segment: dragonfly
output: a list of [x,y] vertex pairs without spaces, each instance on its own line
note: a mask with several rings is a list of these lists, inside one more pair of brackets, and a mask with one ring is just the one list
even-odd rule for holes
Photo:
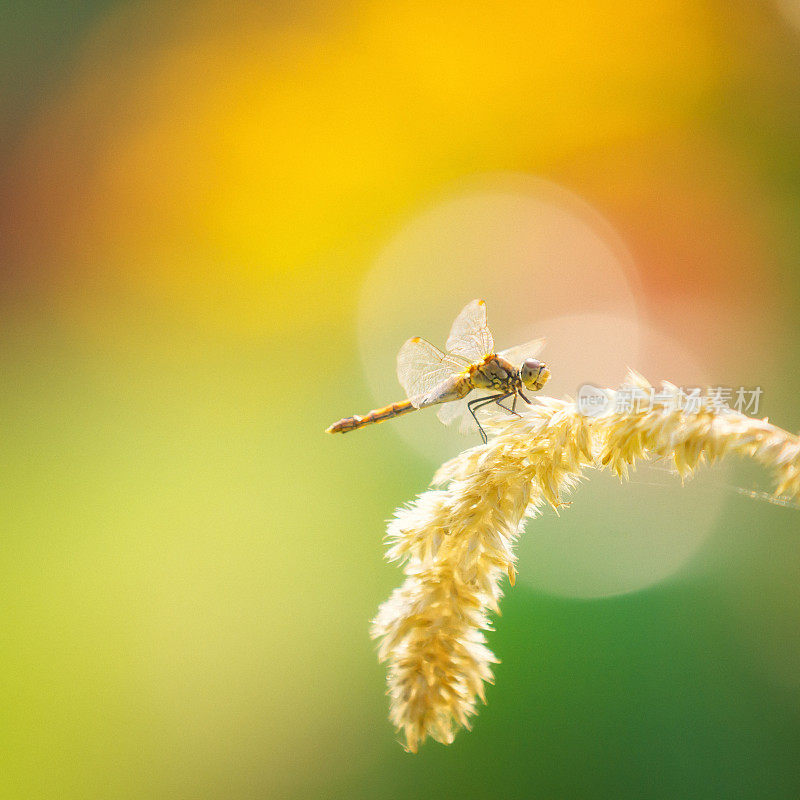
[[[478,411],[494,404],[514,415],[518,399],[531,403],[522,388],[533,392],[541,390],[551,375],[546,364],[536,358],[544,344],[544,339],[537,339],[498,353],[494,353],[494,341],[487,323],[486,303],[478,298],[467,304],[455,319],[443,352],[422,337],[414,337],[404,343],[397,356],[397,375],[407,399],[373,410],[362,416],[357,415],[341,419],[327,428],[326,433],[344,433],[389,420],[422,408],[439,405],[438,417],[445,425],[459,421],[462,433],[469,433],[477,428],[485,444],[487,437],[477,415]],[[509,398],[512,404],[510,408],[502,403]]]

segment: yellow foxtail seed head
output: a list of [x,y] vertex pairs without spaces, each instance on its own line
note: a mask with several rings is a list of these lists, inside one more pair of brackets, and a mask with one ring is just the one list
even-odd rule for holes
[[[388,526],[389,559],[403,563],[406,580],[380,608],[372,626],[372,636],[379,641],[379,658],[387,663],[391,722],[404,734],[407,749],[414,752],[427,736],[450,744],[458,728],[466,727],[484,698],[484,683],[493,681],[491,665],[498,661],[486,645],[484,631],[491,629],[490,613],[498,611],[503,576],[513,581],[515,557],[513,547],[527,517],[538,515],[544,506],[564,507],[563,496],[577,485],[587,469],[609,469],[623,479],[636,462],[656,458],[669,460],[683,476],[691,474],[701,463],[732,453],[749,457],[774,471],[779,492],[788,499],[800,499],[800,438],[766,422],[735,413],[715,413],[707,408],[691,414],[668,402],[677,388],[668,383],[651,409],[616,412],[613,407],[595,416],[583,416],[574,402],[543,397],[520,416],[497,416],[485,426],[494,435],[486,445],[470,448],[438,469],[433,484],[442,487],[421,493],[411,505],[398,510]],[[643,389],[651,388],[641,376],[631,372],[628,382]],[[527,377],[550,374],[532,363]]]

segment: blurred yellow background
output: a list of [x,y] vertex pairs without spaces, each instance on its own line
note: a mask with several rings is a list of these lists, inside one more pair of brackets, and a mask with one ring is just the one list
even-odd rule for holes
[[797,512],[742,498],[729,488],[757,479],[735,466],[680,490],[658,474],[624,489],[602,479],[577,493],[573,510],[532,522],[521,545],[520,582],[508,595],[490,645],[503,661],[472,733],[405,755],[387,720],[383,673],[368,637],[368,621],[402,575],[382,560],[385,519],[425,487],[440,459],[472,443],[421,414],[343,438],[321,434],[333,420],[402,398],[393,375],[396,350],[416,333],[442,345],[453,316],[472,297],[486,297],[498,346],[546,334],[555,394],[574,393],[580,381],[618,381],[629,364],[652,380],[763,388],[762,415],[791,430],[800,429],[800,291],[800,20],[792,2],[406,2],[49,2],[9,5],[0,33],[0,291],[2,559],[2,796],[10,798],[591,797],[797,797],[800,792],[800,544]]

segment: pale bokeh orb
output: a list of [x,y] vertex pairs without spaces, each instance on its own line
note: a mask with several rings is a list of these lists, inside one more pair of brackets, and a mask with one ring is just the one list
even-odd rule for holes
[[[547,509],[542,517],[529,521],[519,545],[519,580],[540,590],[557,595],[586,598],[624,594],[652,586],[679,572],[707,541],[729,492],[726,482],[729,470],[724,462],[709,468],[703,467],[684,485],[662,464],[641,467],[632,474],[631,482],[623,483],[607,472],[591,472],[570,498],[573,504],[558,515]],[[631,365],[657,387],[664,378],[686,389],[710,385],[705,366],[679,343],[641,325],[637,331],[641,358]],[[581,320],[553,320],[554,327],[568,337],[571,324],[578,340],[591,330],[591,317]],[[598,382],[590,372],[577,382]],[[628,324],[620,322],[620,330],[628,330]]]
[[[395,355],[406,338],[419,335],[443,348],[452,321],[463,306],[476,297],[485,299],[497,351],[549,333],[545,320],[580,313],[600,313],[635,322],[636,304],[631,284],[636,276],[629,255],[609,225],[584,201],[554,183],[515,175],[489,175],[458,187],[403,226],[378,255],[363,284],[359,313],[360,348],[366,377],[373,394],[358,413],[405,397],[395,375]],[[436,463],[477,442],[460,436],[455,428],[443,427],[432,408],[389,423],[393,432],[427,458]],[[554,362],[569,378],[554,375],[553,384],[559,392],[571,390],[573,370],[555,342],[549,341],[541,357]],[[591,338],[584,343],[584,356],[601,364],[610,358]],[[619,337],[617,343],[631,361],[636,357],[635,342]],[[592,372],[597,380],[607,373],[601,370]]]
[[[630,366],[655,382],[665,378],[676,383],[704,385],[706,371],[693,354],[652,330],[640,319],[636,298],[639,283],[629,254],[609,224],[583,200],[551,182],[515,176],[490,175],[465,184],[406,223],[378,255],[362,289],[359,317],[360,347],[366,378],[373,393],[358,413],[405,397],[395,375],[395,355],[405,339],[418,334],[443,348],[452,320],[465,303],[476,297],[485,298],[497,350],[540,336],[548,338],[542,357],[554,374],[545,392],[555,397],[575,396],[581,383],[618,386]],[[520,545],[520,580],[548,593],[579,597],[598,597],[634,591],[654,584],[677,572],[707,539],[726,491],[708,484],[702,475],[685,487],[665,472],[655,472],[645,480],[623,486],[609,476],[596,474],[574,494],[574,505],[558,518],[551,512],[531,523]],[[433,408],[388,423],[384,426],[435,464],[478,442],[440,424]]]

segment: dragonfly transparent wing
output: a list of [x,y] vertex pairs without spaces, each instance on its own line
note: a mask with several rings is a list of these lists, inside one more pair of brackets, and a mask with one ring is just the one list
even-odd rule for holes
[[465,434],[473,433],[477,431],[477,427],[473,418],[466,404],[473,400],[484,396],[488,396],[489,392],[485,390],[474,390],[464,398],[442,404],[439,409],[437,415],[440,421],[446,425],[457,425],[460,433]]
[[415,407],[419,407],[423,397],[453,374],[463,371],[468,365],[467,360],[456,355],[443,353],[429,342],[419,337],[407,340],[399,351],[397,359],[397,373],[398,379],[408,398]]
[[545,338],[538,338],[523,344],[515,346],[501,352],[498,355],[508,361],[518,369],[525,359],[537,357],[544,347],[545,342]]
[[493,352],[494,344],[492,335],[488,329],[486,308],[484,300],[473,300],[459,313],[452,326],[446,345],[448,353],[461,356],[473,363],[482,361],[485,355]]

